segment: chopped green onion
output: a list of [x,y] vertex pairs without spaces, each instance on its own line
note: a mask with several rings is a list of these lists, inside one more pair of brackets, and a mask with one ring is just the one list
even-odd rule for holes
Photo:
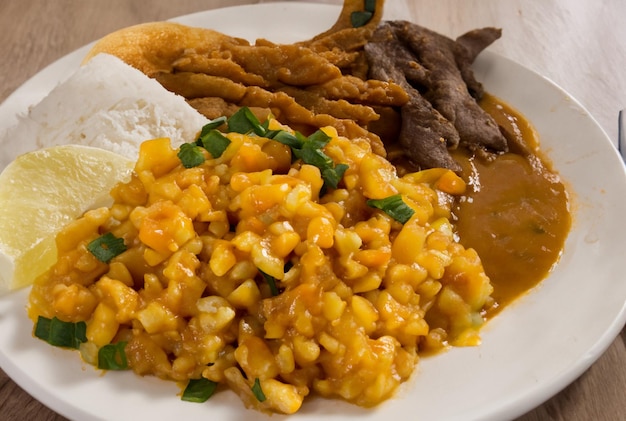
[[336,189],[346,170],[349,168],[347,164],[338,164],[333,168],[329,168],[322,170],[322,177],[327,185],[335,189]]
[[280,130],[275,133],[272,132],[268,132],[268,137],[279,142],[288,146],[294,149],[298,149],[302,147],[303,143],[303,140],[292,134],[284,130]]
[[182,395],[181,399],[184,401],[200,403],[207,401],[214,393],[217,387],[218,383],[210,380],[203,377],[199,379],[190,379]]
[[320,149],[327,145],[331,138],[323,130],[318,130],[306,138],[306,142],[315,148]]
[[198,139],[197,144],[206,149],[210,153],[213,158],[219,158],[224,152],[231,143],[230,139],[217,130],[213,130]]
[[361,27],[365,25],[370,21],[373,16],[373,13],[369,11],[354,11],[356,12],[352,12],[350,17],[352,26],[355,28]]
[[204,155],[198,145],[191,143],[185,143],[180,146],[179,151],[177,155],[181,162],[185,168],[191,168],[196,167],[202,164],[205,160]]
[[51,319],[39,316],[35,326],[34,335],[54,346],[68,348],[78,349],[82,343],[87,341],[86,334],[86,323],[82,321],[74,323],[62,321],[55,316]]
[[108,344],[99,349],[98,354],[98,368],[105,370],[126,370],[129,368],[127,358],[125,352],[125,347],[128,342],[122,341],[114,344]]
[[259,378],[255,378],[255,381],[251,389],[253,393],[259,402],[263,402],[266,400],[266,396],[264,394],[260,383]]
[[271,292],[272,296],[276,296],[280,293],[277,287],[276,283],[276,279],[272,276],[260,270],[259,271],[262,275],[265,281],[267,282]]
[[110,232],[105,234],[92,241],[87,245],[87,249],[99,260],[102,262],[107,263],[115,257],[126,251],[126,247],[123,238],[117,238]]
[[242,107],[228,119],[228,127],[229,131],[244,134],[252,132],[260,136],[265,136],[267,129],[261,124],[257,118],[248,107]]
[[292,149],[295,156],[303,161],[304,163],[316,166],[322,170],[333,167],[333,162],[324,152],[319,149],[316,149],[308,144],[304,144],[306,145],[301,149]]
[[397,194],[383,199],[371,199],[366,202],[368,206],[382,210],[394,219],[403,224],[409,220],[414,213],[414,210],[407,205],[403,200],[401,195]]
[[216,129],[218,128],[227,122],[227,118],[224,116],[222,116],[210,121],[202,127],[201,131],[199,135],[199,139],[201,138],[211,131]]
[[[335,166],[333,160],[322,151],[331,139],[324,131],[318,130],[307,137],[297,132],[293,134],[284,130],[269,130],[269,121],[261,123],[248,107],[242,107],[226,121],[229,131],[244,134],[253,133],[260,136],[275,140],[290,147],[294,156],[305,163],[319,168],[326,187],[336,188],[348,167],[346,164],[339,164]],[[225,119],[217,119],[204,126],[194,146],[204,148],[215,158],[220,157],[230,143],[229,139],[216,129],[224,123]],[[193,146],[184,146],[191,152]]]
[[292,146],[292,151],[295,156],[300,159],[306,164],[313,165],[319,168],[325,185],[333,188],[337,188],[338,184],[348,167],[346,164],[339,164],[336,166],[330,157],[325,154],[322,149],[332,139],[320,129],[306,138],[302,139],[302,146],[298,148]]

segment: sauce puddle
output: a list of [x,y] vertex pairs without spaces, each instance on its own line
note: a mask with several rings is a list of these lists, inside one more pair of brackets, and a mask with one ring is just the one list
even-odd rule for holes
[[463,177],[468,183],[467,193],[454,206],[457,231],[462,245],[476,249],[481,258],[484,268],[494,287],[493,297],[496,303],[487,313],[487,317],[492,317],[503,308],[545,279],[559,258],[571,224],[567,193],[564,186],[540,153],[537,135],[529,122],[517,112],[493,96],[485,95],[481,105],[503,129],[509,141],[511,151],[490,160],[462,151],[456,151],[453,156],[463,167]]

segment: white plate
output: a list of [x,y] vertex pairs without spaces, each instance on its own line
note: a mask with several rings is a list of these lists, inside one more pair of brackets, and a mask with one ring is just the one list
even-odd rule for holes
[[[626,175],[622,164],[609,139],[590,115],[570,96],[548,80],[500,56],[484,51],[475,64],[477,78],[485,84],[487,90],[501,98],[527,116],[539,132],[543,147],[572,192],[574,220],[560,263],[540,286],[506,309],[483,329],[483,345],[472,348],[458,348],[422,361],[414,377],[404,385],[394,398],[373,409],[363,409],[335,400],[310,399],[293,420],[346,420],[356,416],[371,420],[409,419],[414,420],[499,420],[516,417],[540,404],[574,380],[606,350],[626,321],[626,285],[620,253],[626,247],[626,226],[622,223],[626,208]],[[179,401],[176,384],[151,378],[141,378],[129,372],[101,374],[81,361],[77,353],[54,348],[31,336],[32,325],[24,311],[28,290],[23,290],[0,298],[0,366],[22,387],[38,400],[67,417],[82,420],[130,420],[213,419],[224,420],[265,419],[263,415],[245,410],[237,397],[231,392],[218,393],[203,405]],[[307,38],[328,28],[340,12],[336,6],[295,3],[275,3],[216,10],[182,17],[176,20],[190,25],[208,26],[229,34],[253,39],[260,36],[279,42],[290,42]],[[0,131],[16,120],[15,116],[40,99],[79,64],[88,46],[67,56],[45,69],[26,83],[0,106]],[[276,414],[271,420],[284,419]]]

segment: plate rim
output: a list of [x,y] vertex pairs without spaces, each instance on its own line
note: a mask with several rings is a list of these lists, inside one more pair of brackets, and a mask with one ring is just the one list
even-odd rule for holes
[[[606,351],[626,323],[626,302],[624,302],[622,308],[614,319],[612,324],[605,329],[603,334],[591,349],[587,349],[586,358],[582,359],[575,365],[576,369],[569,371],[558,379],[553,379],[550,396],[535,390],[530,390],[521,396],[526,398],[523,403],[518,399],[503,403],[500,409],[495,408],[491,415],[496,416],[520,415],[552,397],[581,375]],[[22,384],[27,382],[22,379],[21,383],[15,376],[21,369],[11,361],[6,358],[0,346],[0,365],[14,381],[30,394],[50,408],[66,416],[92,416],[81,408],[71,407],[65,407],[66,401],[57,400],[44,389],[32,393],[32,384],[27,388]],[[587,117],[602,134],[604,141],[613,144],[603,128],[591,114],[580,103],[557,84],[548,78],[531,70],[511,59],[487,50],[480,55],[478,60],[496,60],[506,61],[522,68],[536,76],[541,78],[572,101],[579,108],[587,113]],[[171,21],[183,21],[218,11],[264,6],[270,8],[275,5],[297,9],[304,5],[323,6],[308,2],[300,3],[278,2],[255,5],[229,6],[224,8],[197,12],[172,18]],[[23,87],[28,85],[33,79],[67,60],[69,56],[80,54],[88,49],[93,43],[90,43],[58,59],[38,72],[7,97],[0,106],[1,110],[14,96],[19,96]],[[324,4],[329,9],[339,10],[341,6]],[[80,413],[71,412],[77,409]],[[619,157],[616,150],[614,156]],[[519,305],[518,301],[512,305]],[[39,385],[35,383],[35,390]]]

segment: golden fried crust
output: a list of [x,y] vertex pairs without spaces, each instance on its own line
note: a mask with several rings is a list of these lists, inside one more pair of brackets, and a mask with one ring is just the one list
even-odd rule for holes
[[[344,0],[342,9],[338,18],[332,27],[328,30],[314,37],[313,40],[318,40],[345,29],[352,29],[352,13],[364,11],[365,0]],[[363,28],[369,31],[375,29],[382,19],[385,0],[376,0],[374,10],[372,17]]]
[[99,53],[107,53],[118,57],[128,64],[136,68],[151,77],[158,73],[170,73],[173,68],[173,63],[187,51],[192,50],[199,54],[208,54],[212,51],[235,45],[249,45],[248,41],[239,38],[231,37],[210,29],[191,27],[171,22],[150,22],[121,29],[103,37],[93,46],[84,59],[83,64]]
[[[327,43],[323,38],[311,44],[275,44],[266,40],[257,40],[256,44],[209,29],[188,26],[170,22],[154,22],[137,25],[113,32],[97,42],[85,58],[85,62],[100,53],[112,54],[157,81],[167,89],[184,97],[202,113],[208,117],[221,109],[227,114],[234,106],[244,106],[271,111],[280,122],[307,133],[324,126],[334,126],[340,135],[367,140],[376,154],[384,155],[385,151],[380,138],[367,130],[368,124],[380,118],[373,107],[388,106],[402,106],[409,98],[401,87],[390,82],[370,81],[343,74],[341,68],[329,58],[348,66],[360,55],[359,51],[348,52],[344,48],[359,50],[367,40],[366,34],[381,16],[376,16],[365,27],[340,29]],[[377,13],[382,13],[382,0],[377,5]]]

